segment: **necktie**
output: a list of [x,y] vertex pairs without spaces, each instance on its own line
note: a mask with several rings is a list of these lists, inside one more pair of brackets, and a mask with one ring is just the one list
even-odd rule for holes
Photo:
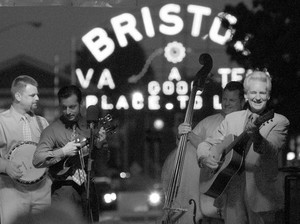
[[[251,113],[248,117],[248,122],[247,120],[245,127],[245,131],[248,128],[253,126],[255,121],[255,120],[260,116],[254,113]],[[248,152],[250,148],[250,147],[253,142],[251,139],[248,139],[248,141],[244,143],[245,147],[245,154],[246,156]]]
[[[86,178],[86,174],[84,170],[84,163],[85,162],[81,161],[81,168],[83,169],[76,169],[75,173],[71,176],[72,180],[79,185],[81,185],[85,182]],[[78,132],[77,134],[76,129],[77,125],[75,123],[72,127],[71,141],[78,141]],[[81,156],[79,151],[79,154],[75,156]]]
[[76,169],[75,173],[71,176],[73,177],[71,177],[74,182],[79,185],[82,185],[86,180],[87,175],[86,174],[84,170],[80,169]]
[[24,141],[31,141],[32,139],[31,132],[28,120],[26,117],[27,116],[22,116],[21,121],[22,119],[23,125],[23,137]]

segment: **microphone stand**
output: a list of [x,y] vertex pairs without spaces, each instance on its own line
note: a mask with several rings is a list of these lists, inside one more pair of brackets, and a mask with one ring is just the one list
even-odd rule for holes
[[92,212],[90,206],[90,184],[92,165],[93,160],[91,157],[91,153],[94,146],[94,126],[95,126],[94,122],[91,122],[90,125],[90,142],[88,159],[87,170],[87,175],[86,192],[86,206],[87,206],[86,210],[88,218],[88,223],[93,223],[93,219]]

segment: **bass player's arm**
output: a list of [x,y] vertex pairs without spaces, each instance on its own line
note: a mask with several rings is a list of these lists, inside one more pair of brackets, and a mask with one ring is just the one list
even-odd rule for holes
[[197,153],[198,163],[200,167],[206,166],[212,169],[214,169],[218,168],[219,164],[218,163],[218,159],[223,152],[221,151],[217,151],[217,148],[212,146],[219,144],[223,141],[226,135],[225,129],[226,131],[227,121],[226,120],[222,121],[218,128],[214,131],[212,135],[207,138],[197,146]]

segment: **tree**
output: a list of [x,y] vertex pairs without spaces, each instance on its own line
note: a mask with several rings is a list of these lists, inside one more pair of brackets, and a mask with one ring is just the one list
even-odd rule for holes
[[300,85],[300,56],[300,23],[300,1],[294,0],[253,0],[253,5],[252,9],[248,9],[243,2],[235,6],[229,5],[225,6],[224,12],[234,16],[237,18],[236,24],[231,25],[227,19],[223,18],[223,25],[227,28],[232,29],[233,33],[231,40],[227,44],[226,48],[228,53],[232,59],[247,69],[260,69],[267,68],[273,79],[272,102],[276,110],[286,115],[291,120],[291,130],[295,131],[300,129],[299,121],[300,107],[300,95],[298,90]]

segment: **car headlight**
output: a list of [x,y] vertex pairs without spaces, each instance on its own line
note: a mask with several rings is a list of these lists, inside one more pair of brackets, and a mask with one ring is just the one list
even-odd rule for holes
[[113,202],[117,199],[117,197],[116,193],[112,192],[113,193],[108,193],[104,194],[103,198],[105,203],[108,204],[112,203]]
[[161,204],[162,200],[161,194],[157,191],[153,191],[155,192],[151,192],[148,197],[149,205],[152,206],[157,206]]

